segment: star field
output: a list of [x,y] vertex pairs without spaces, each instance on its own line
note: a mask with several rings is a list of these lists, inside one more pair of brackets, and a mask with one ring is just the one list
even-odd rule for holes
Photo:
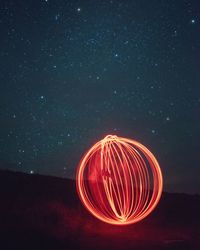
[[109,133],[138,140],[149,148],[156,156],[164,172],[166,190],[182,192],[198,192],[199,161],[200,105],[200,5],[198,0],[194,1],[143,1],[97,1],[32,0],[22,1],[1,1],[0,27],[1,31],[0,72],[0,95],[1,105],[0,120],[1,124],[0,145],[0,168],[26,172],[32,174],[38,173],[66,177],[74,177],[77,165],[83,153],[94,143]]

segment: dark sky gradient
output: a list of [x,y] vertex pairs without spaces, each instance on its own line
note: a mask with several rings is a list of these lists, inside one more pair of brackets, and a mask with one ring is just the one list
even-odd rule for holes
[[0,142],[0,168],[31,173],[36,173],[68,177],[74,177],[77,165],[83,153],[93,144],[109,133],[138,140],[149,148],[157,158],[164,172],[165,191],[200,193],[199,179],[200,173],[200,60],[200,1],[168,0],[106,1],[100,0],[68,1],[64,0],[18,1],[0,1],[0,24],[0,120],[1,127]]

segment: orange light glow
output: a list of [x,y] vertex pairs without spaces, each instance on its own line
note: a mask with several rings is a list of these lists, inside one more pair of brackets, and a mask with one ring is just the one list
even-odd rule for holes
[[151,152],[144,146],[138,142],[133,140],[115,136],[109,135],[90,148],[81,161],[77,171],[77,189],[80,199],[88,210],[97,218],[107,223],[118,225],[125,225],[135,223],[141,220],[151,213],[158,203],[161,196],[163,185],[163,180],[161,170],[157,161]]

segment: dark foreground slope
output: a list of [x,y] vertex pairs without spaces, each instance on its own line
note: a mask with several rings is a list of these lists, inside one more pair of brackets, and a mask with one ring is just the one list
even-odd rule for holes
[[172,249],[183,250],[187,249],[196,250],[200,249],[200,196],[196,195],[195,196],[182,194],[163,194],[161,201],[156,209],[150,216],[140,223],[128,226],[114,226],[103,223],[92,217],[81,205],[77,196],[74,181],[52,177],[48,177],[36,175],[29,175],[4,171],[0,171],[0,249],[4,250],[11,249],[41,250],[80,249],[117,249],[121,250],[126,249],[134,249],[138,250],[143,249],[153,250],[162,249]]

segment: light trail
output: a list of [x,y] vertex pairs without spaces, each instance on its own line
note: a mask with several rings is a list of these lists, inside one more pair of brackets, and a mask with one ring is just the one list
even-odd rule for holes
[[141,220],[151,213],[158,203],[162,194],[163,180],[161,170],[157,161],[151,152],[144,146],[138,142],[133,140],[115,136],[109,135],[102,140],[98,142],[85,154],[80,163],[77,172],[77,189],[80,199],[88,210],[97,218],[107,223],[118,225],[125,225],[135,223]]

